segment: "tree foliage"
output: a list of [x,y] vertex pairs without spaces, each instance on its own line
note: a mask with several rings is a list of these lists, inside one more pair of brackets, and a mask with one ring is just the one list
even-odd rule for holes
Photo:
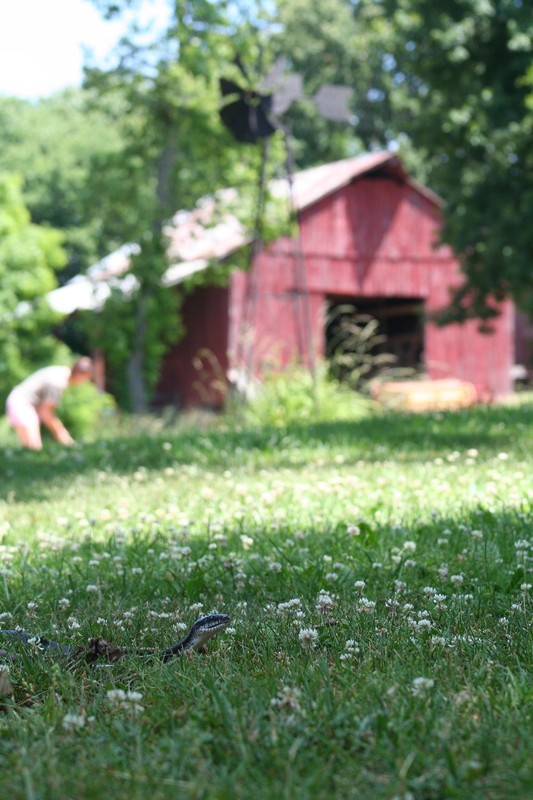
[[20,179],[15,176],[0,173],[0,401],[2,405],[10,389],[30,372],[53,361],[64,359],[66,354],[50,331],[57,317],[51,311],[43,295],[57,286],[56,273],[66,262],[60,232],[33,224],[22,198]]
[[[275,54],[287,58],[292,71],[302,75],[306,99],[295,104],[287,114],[294,139],[298,166],[303,167],[325,162],[368,150],[385,147],[394,134],[391,99],[392,86],[390,73],[384,67],[389,35],[388,25],[375,9],[375,3],[364,0],[354,3],[343,0],[324,0],[320,3],[311,4],[304,0],[278,0],[276,17],[277,27],[272,44]],[[353,116],[349,123],[328,122],[321,117],[312,99],[318,90],[326,84],[347,86],[353,90],[352,110]]]
[[531,278],[533,238],[527,221],[533,200],[533,152],[530,145],[533,131],[533,17],[529,3],[524,0],[386,0],[383,6],[393,25],[395,72],[402,75],[410,90],[397,105],[399,121],[425,160],[431,185],[446,201],[443,237],[459,254],[466,277],[466,285],[455,293],[450,317],[491,316],[492,300],[510,296],[525,310],[533,314],[533,282]]
[[90,90],[69,89],[34,103],[15,98],[0,98],[0,170],[18,173],[23,179],[22,188],[24,200],[35,224],[50,226],[62,231],[68,260],[59,277],[60,283],[84,270],[109,248],[116,246],[116,242],[107,238],[100,211],[101,199],[91,189],[92,182],[107,154],[117,152],[121,144],[117,121],[120,106],[115,98],[113,109],[107,106],[105,98],[97,100]]
[[[525,223],[533,193],[533,158],[530,144],[533,122],[533,21],[526,0],[324,0],[319,4],[300,0],[267,0],[252,4],[245,0],[168,0],[172,13],[167,31],[142,47],[134,29],[119,45],[113,68],[104,70],[88,65],[84,89],[70,90],[32,105],[16,99],[0,99],[0,167],[22,174],[24,198],[34,222],[62,229],[69,260],[67,278],[127,242],[137,242],[142,250],[130,265],[140,288],[128,301],[116,292],[105,310],[85,325],[85,335],[105,349],[116,389],[133,399],[133,408],[145,408],[156,385],[164,352],[182,332],[178,311],[185,289],[168,291],[160,283],[168,264],[162,230],[178,209],[191,209],[200,198],[228,185],[239,189],[250,229],[257,227],[256,205],[261,162],[261,146],[236,144],[219,120],[219,78],[227,76],[242,84],[244,79],[234,60],[239,55],[254,88],[280,55],[288,60],[288,70],[302,75],[305,98],[293,104],[285,116],[298,168],[372,149],[398,145],[409,170],[443,196],[446,203],[443,237],[461,256],[467,284],[455,295],[451,317],[488,316],[491,299],[509,295],[533,314],[533,291],[530,273],[532,238]],[[328,82],[353,88],[351,124],[330,123],[320,117],[311,98]],[[106,18],[138,8],[143,0],[91,0]],[[269,141],[268,177],[284,175],[284,152],[279,134]],[[214,279],[212,269],[194,277],[193,284]]]

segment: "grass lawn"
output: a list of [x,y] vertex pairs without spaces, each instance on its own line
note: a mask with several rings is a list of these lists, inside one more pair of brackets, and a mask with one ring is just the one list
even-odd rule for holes
[[123,647],[165,647],[181,638],[195,619],[212,611],[230,614],[230,626],[211,641],[208,653],[180,657],[166,664],[138,656],[99,669],[32,652],[32,648],[0,636],[0,645],[17,657],[0,659],[0,798],[35,800],[214,798],[218,799],[321,798],[513,800],[533,797],[532,581],[533,577],[533,404],[427,415],[369,414],[350,420],[239,429],[221,422],[202,428],[151,426],[126,435],[98,438],[69,450],[49,442],[39,454],[20,450],[6,432],[0,456],[0,628],[23,628],[75,646],[96,635]]

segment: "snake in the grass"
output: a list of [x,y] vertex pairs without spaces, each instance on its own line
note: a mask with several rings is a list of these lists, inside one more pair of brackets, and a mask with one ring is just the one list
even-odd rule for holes
[[[15,638],[43,653],[57,654],[75,660],[79,657],[89,663],[96,661],[99,657],[103,657],[112,663],[122,658],[138,655],[156,655],[156,650],[136,650],[119,648],[100,638],[90,639],[86,647],[75,647],[57,642],[40,636],[17,630],[0,630],[0,636]],[[207,641],[226,626],[231,618],[225,614],[212,614],[200,618],[194,623],[185,637],[175,644],[162,651],[159,656],[162,661],[166,662],[189,651],[203,649]],[[0,656],[10,656],[7,652],[0,650]]]

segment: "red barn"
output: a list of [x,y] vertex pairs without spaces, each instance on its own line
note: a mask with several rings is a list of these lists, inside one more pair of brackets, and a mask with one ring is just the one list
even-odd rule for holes
[[[448,304],[449,290],[462,281],[458,262],[450,248],[436,245],[441,223],[441,200],[409,176],[395,154],[381,151],[309,169],[295,175],[292,198],[300,219],[300,247],[290,238],[279,238],[258,254],[249,272],[234,271],[227,287],[202,287],[187,296],[184,306],[185,338],[167,355],[158,393],[160,402],[173,402],[185,407],[204,404],[218,405],[228,370],[246,368],[258,376],[266,365],[282,365],[324,356],[327,333],[326,319],[332,307],[348,303],[378,319],[387,339],[387,350],[396,354],[400,365],[422,364],[429,379],[454,378],[473,383],[481,398],[499,398],[512,392],[512,369],[514,362],[514,306],[505,301],[489,335],[480,332],[476,321],[438,328],[425,315]],[[216,255],[223,258],[245,243],[234,231],[218,243]],[[198,263],[194,257],[182,259],[176,268],[179,273]],[[196,232],[197,257],[202,251],[202,236]],[[181,229],[177,218],[176,238]]]

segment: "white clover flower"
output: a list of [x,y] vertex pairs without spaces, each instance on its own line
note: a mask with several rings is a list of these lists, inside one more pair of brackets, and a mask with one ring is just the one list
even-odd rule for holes
[[94,593],[99,591],[99,589],[98,585],[92,584],[90,584],[86,586],[86,591],[89,593]]
[[412,680],[411,691],[412,695],[416,697],[425,697],[434,686],[435,680],[423,677],[419,677]]
[[62,722],[62,726],[64,729],[69,731],[74,730],[80,730],[85,726],[86,722],[86,718],[84,714],[67,713],[63,718]]
[[277,608],[277,613],[280,614],[290,611],[299,610],[301,609],[301,600],[298,598],[294,598],[284,602],[278,603]]
[[298,713],[302,710],[300,705],[301,691],[296,687],[292,687],[284,685],[276,697],[272,698],[270,702],[271,707],[283,710],[289,710]]
[[354,583],[354,587],[357,591],[362,592],[365,588],[367,583],[363,580],[358,580]]
[[403,543],[403,550],[407,552],[415,552],[417,547],[416,543],[413,541],[408,540]]
[[121,689],[115,689],[107,691],[107,698],[112,708],[119,710],[123,710],[128,713],[135,714],[142,712],[145,708],[139,703],[143,696],[140,692],[132,691],[125,691]]
[[58,602],[59,608],[62,610],[66,610],[70,605],[70,600],[67,598],[61,598]]
[[358,604],[360,611],[369,612],[375,610],[376,606],[376,602],[370,600],[365,597],[361,597]]
[[347,533],[352,536],[359,536],[361,532],[359,526],[352,524],[348,524],[347,527]]
[[122,702],[126,699],[126,692],[121,689],[116,689],[112,690],[107,690],[107,699],[111,705],[116,705]]
[[340,655],[340,661],[344,662],[347,661],[352,661],[354,657],[353,653],[347,652],[345,652]]
[[345,642],[345,654],[349,654],[353,656],[360,654],[360,648],[356,640],[350,639]]
[[461,585],[464,581],[464,576],[461,574],[455,574],[450,576],[450,578],[451,582],[457,585]]
[[240,536],[241,543],[244,550],[248,550],[254,543],[254,539],[244,534]]
[[315,647],[318,637],[318,631],[313,628],[308,627],[306,628],[300,628],[299,635],[299,639],[303,647],[307,649],[311,649]]
[[315,604],[315,608],[322,614],[326,613],[337,605],[337,595],[333,594],[326,590],[320,590]]

